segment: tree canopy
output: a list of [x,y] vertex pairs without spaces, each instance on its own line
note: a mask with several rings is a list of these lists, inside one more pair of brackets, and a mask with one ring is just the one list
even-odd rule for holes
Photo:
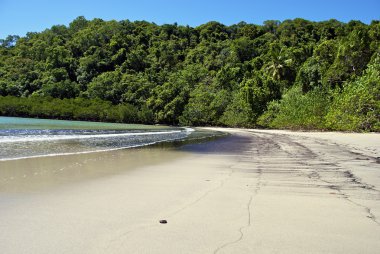
[[106,121],[155,123],[191,125],[219,125],[237,127],[262,127],[285,128],[380,131],[380,108],[379,104],[380,78],[380,21],[374,21],[368,25],[355,20],[345,23],[334,20],[315,22],[302,19],[286,20],[282,22],[274,20],[267,21],[262,25],[248,24],[244,22],[229,26],[213,21],[194,28],[175,24],[158,25],[143,21],[106,21],[99,19],[87,20],[83,17],[78,17],[67,26],[58,25],[39,33],[29,33],[24,37],[12,35],[0,41],[0,114],[5,115],[97,120]]

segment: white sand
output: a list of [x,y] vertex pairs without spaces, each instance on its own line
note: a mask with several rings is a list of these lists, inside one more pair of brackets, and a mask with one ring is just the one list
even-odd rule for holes
[[[239,253],[377,253],[380,249],[380,165],[376,158],[380,156],[379,143],[380,134],[300,133],[280,131],[232,130],[223,129],[234,134],[228,138],[205,144],[185,146],[181,151],[146,149],[77,156],[32,159],[25,162],[0,162],[0,227],[0,249],[2,254],[15,253]],[[168,224],[159,224],[160,219],[168,220]],[[11,166],[15,171],[13,180]]]
[[303,137],[311,139],[321,139],[325,141],[347,147],[351,151],[360,153],[376,157],[380,156],[380,133],[356,133],[334,132],[299,132],[295,131],[275,130],[254,130],[255,132],[270,133],[286,135],[290,135],[299,137]]

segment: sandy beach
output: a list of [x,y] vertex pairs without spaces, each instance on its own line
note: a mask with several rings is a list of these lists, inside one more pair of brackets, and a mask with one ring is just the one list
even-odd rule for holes
[[[218,129],[230,133],[227,137],[205,143],[184,145],[178,149],[157,147],[121,150],[109,152],[27,159],[0,162],[0,253],[5,254],[39,253],[210,253],[379,253],[380,246],[380,134],[366,134],[303,132],[262,130]],[[159,220],[166,220],[165,225]]]

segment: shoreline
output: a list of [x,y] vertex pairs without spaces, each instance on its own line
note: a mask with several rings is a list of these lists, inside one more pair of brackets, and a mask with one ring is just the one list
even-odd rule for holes
[[[375,253],[380,247],[380,165],[376,160],[380,153],[377,147],[377,138],[365,134],[359,137],[346,137],[346,146],[341,135],[328,136],[278,131],[216,128],[231,135],[204,143],[185,144],[174,149],[156,146],[99,153],[27,159],[15,161],[0,162],[1,170],[11,175],[18,170],[20,179],[17,186],[0,184],[0,226],[4,229],[0,233],[0,249],[4,253],[220,253]],[[159,220],[167,220],[167,224],[160,224]],[[363,152],[357,155],[356,150]]]
[[123,129],[125,125],[134,125],[145,126],[147,129],[152,128],[166,128],[170,129],[183,128],[188,128],[211,129],[219,129],[221,130],[225,129],[246,130],[269,131],[279,131],[299,133],[331,133],[354,134],[380,134],[380,132],[372,131],[347,131],[343,130],[323,129],[306,129],[298,128],[291,129],[293,128],[272,129],[268,127],[261,128],[257,126],[258,127],[246,127],[248,128],[240,127],[214,126],[197,126],[179,125],[175,125],[168,123],[134,123],[112,122],[99,121],[85,120],[80,120],[73,118],[43,118],[28,116],[20,116],[2,115],[3,118],[24,119],[47,120],[55,120],[59,122],[73,122],[91,124],[98,124],[106,126],[120,126],[120,129]]

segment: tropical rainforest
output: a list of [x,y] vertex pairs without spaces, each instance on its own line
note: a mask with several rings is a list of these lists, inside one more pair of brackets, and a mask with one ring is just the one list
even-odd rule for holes
[[23,37],[11,35],[0,41],[0,115],[136,123],[202,126],[209,125],[237,127],[254,127],[359,131],[380,131],[380,21],[373,21],[369,24],[353,21],[345,23],[334,20],[315,22],[302,19],[280,21],[270,20],[258,25],[243,22],[229,26],[216,22],[209,22],[194,28],[175,24],[158,25],[144,21],[106,21],[99,19],[87,20],[83,17],[78,17],[67,26],[57,25],[38,33],[32,31]]

